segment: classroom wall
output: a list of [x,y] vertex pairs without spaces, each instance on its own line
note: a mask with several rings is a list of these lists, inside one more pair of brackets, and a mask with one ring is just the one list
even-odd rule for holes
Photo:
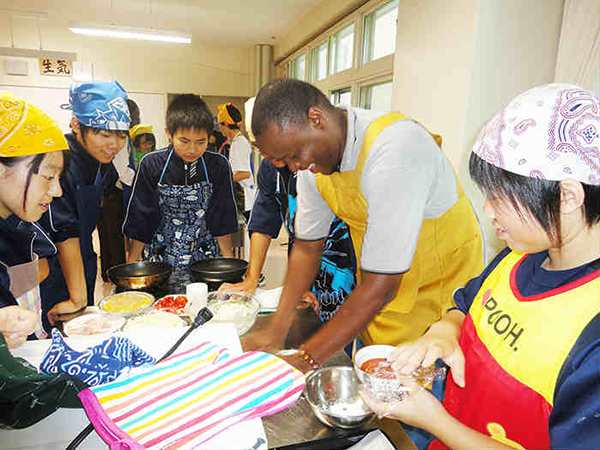
[[457,0],[450,2],[443,0],[403,0],[398,25],[397,45],[394,62],[393,108],[409,113],[432,131],[441,134],[444,140],[443,149],[457,171],[462,184],[480,218],[486,236],[489,259],[505,245],[496,239],[495,232],[489,220],[481,213],[485,198],[468,177],[468,157],[480,129],[502,106],[519,93],[537,85],[553,82],[564,0]]
[[[39,33],[37,28],[38,19],[12,17],[12,43],[8,15],[0,15],[0,47],[11,47],[38,50],[41,44],[43,49],[76,53],[78,62],[92,63],[94,80],[117,80],[134,100],[140,104],[142,121],[153,124],[159,146],[166,144],[164,116],[167,104],[166,94],[192,92],[205,96],[230,96],[247,98],[253,94],[254,67],[253,46],[241,48],[226,48],[213,44],[200,43],[197,39],[190,45],[186,45],[90,37],[72,34],[63,20],[52,16],[45,20],[39,20]],[[45,76],[39,74],[38,58],[7,57],[0,55],[0,89],[12,89],[58,118],[61,128],[68,128],[69,112],[60,110],[59,103],[68,103],[68,88],[73,80],[69,78]],[[29,72],[28,76],[7,75],[4,69],[5,59],[27,61]]]
[[[194,92],[206,95],[226,95],[247,97],[252,94],[251,75],[253,71],[253,47],[229,48],[213,44],[202,43],[195,39],[191,45],[174,44],[93,37],[73,34],[67,28],[68,23],[60,20],[40,20],[39,37],[36,19],[24,19],[12,18],[12,34],[15,48],[40,49],[40,41],[44,49],[77,53],[78,61],[94,63],[94,79],[117,79],[128,91],[161,93],[170,92]],[[10,47],[11,35],[7,16],[3,14],[0,18],[0,46]],[[33,82],[43,82],[53,86],[55,82],[46,78],[35,77],[30,79],[20,79],[7,84],[25,84]],[[6,84],[6,75],[1,70],[0,83]]]

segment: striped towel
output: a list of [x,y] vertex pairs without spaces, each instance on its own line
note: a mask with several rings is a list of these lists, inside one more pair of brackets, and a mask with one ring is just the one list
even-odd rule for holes
[[113,449],[186,449],[195,448],[234,424],[249,419],[270,415],[289,407],[299,398],[304,387],[304,375],[278,357],[262,352],[248,352],[236,357],[230,356],[226,349],[205,341],[198,346],[174,355],[150,368],[141,370],[128,378],[84,390],[79,395],[88,416],[101,438]]

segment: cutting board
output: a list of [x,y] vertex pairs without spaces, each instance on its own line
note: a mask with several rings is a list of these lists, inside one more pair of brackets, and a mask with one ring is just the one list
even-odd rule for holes
[[[0,448],[4,450],[14,449],[47,450],[63,450],[68,444],[89,422],[83,410],[75,410],[61,409],[37,424],[23,430],[0,430]],[[202,445],[202,450],[245,450],[253,447],[260,437],[265,441],[257,450],[267,450],[266,436],[261,419],[253,419],[233,426]],[[227,347],[232,355],[242,355],[242,350],[237,333],[233,324],[207,324],[191,333],[178,349],[183,350],[204,341],[210,341],[222,347]],[[123,335],[127,337],[155,358],[159,358],[174,344],[184,331],[184,328],[155,331],[149,330],[138,330]],[[21,357],[38,367],[50,343],[50,339],[41,341],[29,341],[19,348],[12,351],[14,356]],[[81,350],[101,343],[107,336],[77,336],[66,338],[66,342],[74,349]],[[107,446],[94,431],[80,446],[81,450],[107,449]]]

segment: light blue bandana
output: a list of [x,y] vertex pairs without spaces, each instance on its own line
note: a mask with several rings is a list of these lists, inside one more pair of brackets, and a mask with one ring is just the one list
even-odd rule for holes
[[108,130],[129,130],[130,118],[129,110],[126,102],[127,96],[126,92],[118,82],[114,81],[109,82],[101,81],[93,81],[95,82],[75,83],[71,85],[69,97],[69,104],[61,105],[62,109],[71,109],[74,116],[78,119],[81,124],[91,127]]

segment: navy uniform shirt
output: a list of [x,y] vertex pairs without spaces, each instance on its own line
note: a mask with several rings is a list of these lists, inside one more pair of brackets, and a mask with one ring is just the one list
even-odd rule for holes
[[[212,188],[212,194],[205,217],[208,229],[213,237],[223,236],[236,232],[238,228],[237,212],[233,194],[231,169],[228,160],[221,155],[211,152],[205,152],[203,157],[191,163],[186,163],[173,152],[160,184],[173,185],[191,185],[206,180],[202,159],[203,158]],[[132,194],[127,209],[122,232],[127,236],[144,243],[150,244],[160,222],[157,187],[169,155],[173,149],[172,145],[168,147],[149,153],[141,159],[134,181]]]
[[257,176],[258,193],[253,206],[248,227],[250,235],[255,231],[273,238],[277,237],[284,222],[284,216],[288,211],[288,193],[293,196],[296,197],[295,183],[290,183],[291,178],[295,176],[286,166],[279,169],[265,158],[260,165]]
[[[49,211],[45,213],[40,221],[41,225],[50,232],[52,239],[56,242],[63,242],[70,238],[80,237],[80,218],[77,209],[76,196],[77,186],[93,185],[100,170],[100,180],[99,184],[103,186],[105,195],[108,195],[118,179],[118,174],[112,163],[102,164],[90,155],[77,140],[74,134],[70,133],[65,135],[69,146],[71,160],[69,166],[64,175],[60,180],[61,187],[63,192],[61,197],[55,198],[50,205]],[[85,218],[90,223],[96,223],[96,218]]]
[[10,290],[10,280],[8,275],[7,268],[13,266],[33,261],[34,257],[34,252],[40,259],[57,254],[57,249],[46,232],[39,224],[35,223],[24,222],[14,215],[12,215],[5,219],[0,218],[0,307],[12,305],[16,305],[16,301]]

